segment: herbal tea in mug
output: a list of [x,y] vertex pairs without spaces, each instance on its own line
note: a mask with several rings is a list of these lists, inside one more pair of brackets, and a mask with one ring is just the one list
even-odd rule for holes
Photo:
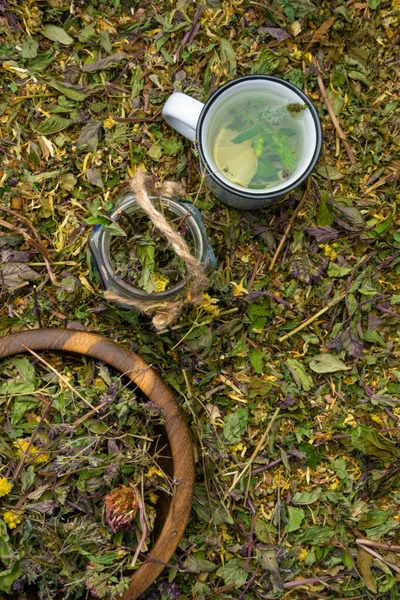
[[185,94],[177,92],[170,96],[163,108],[163,116],[172,127],[191,141],[196,141],[205,182],[215,196],[232,207],[245,210],[251,210],[271,206],[301,184],[310,174],[318,159],[322,142],[322,132],[317,111],[305,93],[289,82],[270,75],[250,75],[230,81],[214,92],[205,104]]
[[210,125],[208,142],[216,167],[227,179],[235,184],[252,189],[267,189],[285,181],[293,174],[302,156],[305,140],[305,131],[303,112],[307,110],[307,105],[300,103],[289,103],[275,94],[261,91],[251,92],[238,98],[231,98],[226,104],[224,113],[217,113]]

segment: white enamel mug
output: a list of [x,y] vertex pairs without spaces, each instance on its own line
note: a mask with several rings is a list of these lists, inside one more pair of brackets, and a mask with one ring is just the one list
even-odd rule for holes
[[[322,141],[322,130],[316,109],[305,94],[293,84],[277,77],[268,75],[250,75],[233,80],[216,90],[205,104],[185,94],[175,93],[169,97],[163,108],[162,114],[167,123],[179,133],[192,141],[196,140],[202,165],[206,173],[205,182],[215,196],[228,205],[241,210],[254,210],[272,205],[298,186],[309,176],[319,157]],[[208,142],[210,130],[219,111],[224,111],[228,101],[233,98],[238,99],[240,95],[248,96],[249,92],[258,92],[262,90],[271,93],[288,105],[300,103],[307,106],[307,110],[303,111],[305,137],[301,157],[296,167],[289,177],[272,187],[261,189],[251,189],[232,182],[217,167],[213,159],[212,152]]]

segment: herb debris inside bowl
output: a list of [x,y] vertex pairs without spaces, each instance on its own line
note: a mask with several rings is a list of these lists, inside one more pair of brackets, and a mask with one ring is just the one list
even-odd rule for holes
[[[45,360],[31,357],[13,357],[0,364],[0,400],[2,407],[0,422],[3,433],[0,443],[0,559],[3,563],[0,590],[9,593],[21,592],[33,584],[37,588],[40,599],[83,598],[89,591],[94,598],[116,598],[126,590],[134,568],[139,566],[140,556],[147,548],[155,522],[157,501],[160,493],[171,493],[172,483],[156,459],[165,454],[160,432],[163,419],[159,408],[150,402],[139,398],[131,381],[102,363],[46,354]],[[49,364],[56,370],[57,375],[48,368]]]

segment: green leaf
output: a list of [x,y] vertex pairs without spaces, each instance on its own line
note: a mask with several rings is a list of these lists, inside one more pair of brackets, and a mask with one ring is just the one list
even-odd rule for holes
[[267,160],[268,159],[259,159],[258,165],[257,168],[257,172],[256,172],[258,176],[263,178],[266,179],[273,177],[275,177],[278,171],[278,169],[274,166],[272,162]]
[[297,537],[296,542],[298,544],[302,544],[319,545],[329,541],[334,535],[334,531],[331,527],[327,526],[308,526],[305,532]]
[[257,374],[261,374],[263,370],[263,353],[259,350],[252,349],[249,353],[249,358],[250,362],[254,369]]
[[223,578],[225,585],[233,585],[237,588],[239,588],[246,582],[248,577],[248,573],[244,570],[245,560],[237,558],[229,559],[224,566],[220,567],[216,573],[218,576]]
[[206,559],[199,557],[195,555],[190,555],[184,562],[183,566],[187,572],[199,574],[200,573],[210,573],[217,568],[216,564]]
[[328,267],[327,273],[329,277],[338,278],[347,276],[352,270],[352,268],[348,267],[344,267],[332,262],[331,261]]
[[384,511],[377,509],[372,509],[367,512],[361,515],[357,525],[358,528],[364,530],[373,528],[381,525],[386,522],[392,513],[389,511]]
[[316,488],[310,492],[296,492],[292,498],[291,502],[296,505],[307,505],[312,504],[317,501],[320,497],[322,493],[321,488]]
[[54,25],[47,25],[41,33],[44,36],[52,41],[58,42],[64,45],[70,45],[74,43],[74,39],[63,29]]
[[384,537],[392,531],[397,530],[400,526],[400,522],[390,519],[385,523],[370,529],[366,529],[366,536],[370,539],[374,541],[378,541]]
[[33,365],[26,356],[22,358],[11,358],[11,362],[17,369],[23,378],[32,383],[35,384],[36,378],[34,365]]
[[295,531],[300,528],[302,522],[304,518],[304,511],[301,509],[296,507],[288,506],[288,521],[286,529],[288,533]]
[[233,77],[236,75],[236,58],[234,50],[230,42],[223,38],[220,41],[220,56],[222,65],[227,71],[230,76]]
[[24,395],[33,393],[35,390],[35,385],[31,382],[27,381],[23,381],[19,379],[20,380],[14,380],[10,382],[10,380],[3,383],[0,388],[1,393],[6,394],[10,396],[19,395]]
[[353,447],[370,456],[374,456],[384,461],[391,460],[394,458],[400,458],[400,449],[394,443],[379,437],[378,433],[374,429],[364,426],[358,426],[351,432],[351,442]]
[[304,366],[298,361],[296,359],[288,358],[285,364],[287,365],[295,380],[297,385],[300,385],[305,391],[309,391],[314,385],[313,379],[305,370]]
[[310,361],[309,365],[312,370],[317,373],[333,373],[339,371],[343,371],[351,369],[347,366],[342,361],[333,355],[329,354],[321,354],[316,356]]
[[20,562],[17,560],[12,566],[12,567],[0,572],[0,590],[7,593],[11,593],[11,589],[14,582],[22,575],[22,571],[20,567]]
[[380,345],[385,348],[386,348],[386,344],[382,337],[381,337],[377,331],[373,330],[368,330],[364,332],[363,339],[368,342],[372,343],[376,343]]
[[165,154],[169,156],[173,156],[177,154],[182,148],[182,142],[175,137],[168,139],[163,139],[162,142],[162,149]]
[[93,90],[87,91],[85,92],[72,87],[68,87],[53,79],[46,81],[47,85],[52,87],[68,98],[75,101],[82,101],[86,99],[89,95],[93,93]]
[[37,41],[29,35],[24,37],[21,54],[23,58],[30,59],[36,58],[39,45]]
[[30,400],[26,400],[27,397],[22,397],[14,402],[13,408],[11,416],[11,424],[14,425],[18,424],[24,415],[26,411],[30,410],[36,407],[39,401],[34,398]]
[[78,138],[76,146],[81,151],[85,151],[96,152],[98,146],[102,123],[98,121],[91,121],[86,124],[81,131]]
[[157,141],[151,146],[147,152],[148,156],[149,156],[154,160],[157,162],[161,159],[162,153],[162,148],[161,143]]
[[328,179],[333,181],[338,180],[344,177],[344,174],[340,172],[336,169],[333,167],[328,165],[319,167],[316,170],[319,175],[325,179]]
[[36,128],[36,132],[42,135],[50,135],[56,133],[65,129],[72,123],[72,120],[57,116],[54,116],[47,119]]
[[102,59],[99,59],[93,62],[82,67],[82,71],[87,72],[94,72],[104,70],[118,65],[121,61],[127,57],[126,53],[122,52],[117,52],[106,57]]
[[260,126],[257,124],[258,125],[254,125],[245,131],[241,133],[231,140],[234,144],[238,144],[243,142],[249,140],[259,134],[260,130]]
[[247,426],[248,420],[248,412],[246,408],[239,408],[233,413],[228,415],[224,418],[223,435],[226,440],[231,444],[235,444],[241,441],[244,435]]

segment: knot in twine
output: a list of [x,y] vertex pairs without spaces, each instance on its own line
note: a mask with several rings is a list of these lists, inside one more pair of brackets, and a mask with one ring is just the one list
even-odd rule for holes
[[[181,314],[183,306],[189,304],[200,305],[203,300],[203,294],[209,285],[209,281],[200,263],[191,253],[184,239],[170,224],[163,215],[156,208],[150,199],[146,187],[154,190],[154,185],[150,176],[138,170],[130,182],[130,188],[135,195],[136,201],[152,222],[155,227],[162,233],[176,254],[184,261],[186,268],[186,297],[180,300],[174,300],[154,303],[152,304],[139,300],[123,298],[108,289],[104,295],[106,299],[116,302],[120,302],[133,307],[143,313],[153,315],[152,323],[157,330],[162,330],[172,325]],[[161,193],[168,196],[174,195],[181,186],[172,182],[164,182]]]

